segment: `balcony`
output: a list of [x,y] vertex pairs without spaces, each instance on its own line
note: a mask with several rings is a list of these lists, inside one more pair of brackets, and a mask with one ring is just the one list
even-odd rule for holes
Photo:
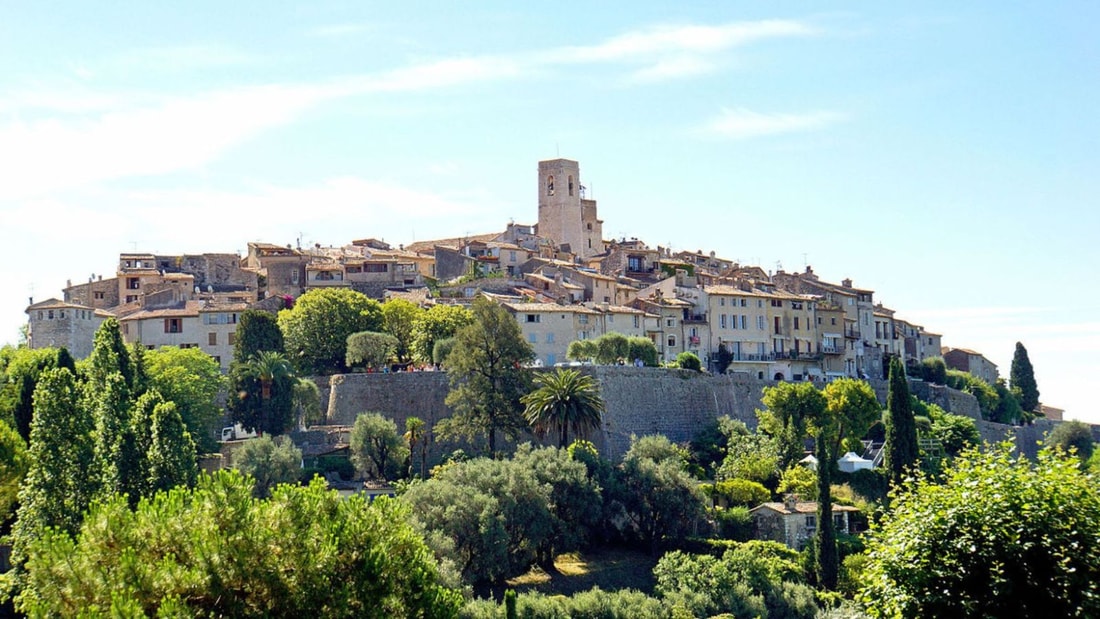
[[861,332],[857,329],[850,328],[845,330],[845,337],[848,339],[857,339],[855,340],[861,339]]
[[733,362],[774,362],[776,358],[775,353],[743,353],[739,354],[735,353],[732,359]]
[[814,360],[820,358],[820,353],[816,353],[803,351],[784,351],[780,352],[775,352],[774,355],[775,359],[780,360]]
[[831,345],[821,345],[819,348],[819,352],[826,355],[843,355],[845,351],[843,347],[839,347]]
[[683,323],[706,323],[707,321],[706,314],[691,314],[685,313],[682,319]]

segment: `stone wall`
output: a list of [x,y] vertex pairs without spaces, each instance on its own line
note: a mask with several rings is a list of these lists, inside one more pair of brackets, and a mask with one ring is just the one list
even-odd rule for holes
[[[629,448],[631,437],[661,433],[677,444],[690,441],[695,434],[723,414],[742,421],[751,428],[756,428],[756,409],[761,408],[762,389],[778,383],[736,375],[713,375],[680,370],[610,366],[591,366],[582,369],[598,379],[607,408],[601,430],[583,438],[591,440],[604,455],[614,460],[621,458]],[[328,380],[316,379],[322,393],[322,402],[328,402],[326,423],[351,425],[359,413],[371,411],[393,418],[402,432],[407,417],[414,414],[432,425],[452,412],[443,402],[450,388],[445,372],[410,372],[406,373],[337,375]],[[976,399],[972,395],[941,386],[912,381],[911,388],[918,397],[936,403],[948,411],[976,419],[983,441],[998,442],[1012,437],[1023,454],[1034,457],[1038,450],[1037,443],[1059,423],[1042,419],[1029,426],[1012,426],[980,420]],[[885,403],[888,381],[868,380],[881,402]],[[445,451],[464,445],[437,445],[429,457],[433,462]]]

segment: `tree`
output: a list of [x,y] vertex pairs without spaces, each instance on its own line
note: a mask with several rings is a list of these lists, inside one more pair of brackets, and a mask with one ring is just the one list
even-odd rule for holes
[[24,441],[29,441],[33,414],[33,396],[41,376],[49,369],[65,367],[75,375],[76,370],[67,351],[62,355],[63,349],[39,349],[21,348],[11,350],[5,369],[7,384],[3,386],[0,414],[5,418],[9,418]]
[[405,299],[397,298],[392,298],[382,304],[382,312],[385,331],[396,339],[395,352],[399,364],[410,361],[413,353],[415,326],[420,317],[425,311],[418,305]]
[[618,485],[614,498],[622,507],[629,526],[628,533],[632,533],[654,553],[663,544],[681,539],[686,536],[703,510],[702,496],[694,479],[686,472],[686,459],[664,436],[656,435],[634,440],[625,456],[617,474]]
[[596,362],[600,364],[610,365],[626,359],[629,354],[629,342],[626,336],[620,333],[615,332],[611,332],[603,335],[595,340],[596,352]]
[[244,427],[256,429],[263,433],[281,434],[294,424],[294,387],[297,381],[292,366],[283,354],[273,351],[261,351],[249,361],[238,366],[237,384],[243,387],[238,393],[230,393],[230,407],[234,421],[241,423]]
[[415,358],[426,363],[432,362],[441,363],[442,359],[433,357],[436,342],[447,338],[454,337],[459,329],[471,323],[473,319],[471,312],[462,306],[436,304],[418,316],[413,326],[413,335],[412,352]]
[[586,339],[584,340],[574,340],[568,345],[566,354],[567,358],[577,361],[594,361],[598,353],[596,339]]
[[195,444],[182,419],[175,402],[166,402],[155,406],[152,417],[150,446],[146,455],[148,463],[148,487],[153,492],[167,490],[180,485],[192,486],[195,482],[198,474]]
[[568,434],[571,429],[576,436],[582,434],[585,430],[599,428],[605,405],[599,394],[598,384],[593,377],[581,374],[578,370],[560,368],[553,372],[540,373],[533,379],[538,389],[520,398],[526,407],[524,415],[537,432],[545,433],[554,429],[559,438],[559,447],[564,448],[569,445]]
[[293,407],[303,426],[307,427],[323,420],[325,416],[322,406],[320,390],[313,380],[300,378],[295,381],[293,388]]
[[419,475],[421,479],[426,478],[426,467],[428,443],[428,428],[426,423],[418,417],[414,416],[408,416],[405,424],[406,430],[403,437],[409,449],[410,457],[409,476],[413,476],[412,465],[412,458],[419,456]]
[[676,358],[676,363],[677,367],[698,372],[702,370],[702,363],[698,356],[689,351],[685,351],[678,354]]
[[52,526],[70,534],[78,530],[84,514],[98,488],[97,477],[88,474],[93,468],[95,454],[92,436],[94,426],[91,416],[81,409],[79,387],[71,371],[64,368],[48,370],[42,375],[34,396],[35,417],[32,422],[28,473],[19,494],[18,518],[13,529],[13,566],[20,567],[26,558],[28,544]]
[[455,413],[440,430],[445,434],[471,436],[482,434],[486,436],[490,453],[495,453],[497,431],[514,438],[526,425],[522,412],[521,397],[528,391],[529,375],[523,366],[534,358],[532,348],[523,338],[518,324],[508,311],[485,297],[478,297],[472,304],[473,322],[458,331],[454,349],[448,358],[448,371],[451,389],[445,401]]
[[31,543],[25,588],[16,605],[29,616],[78,616],[97,613],[121,616],[284,617],[454,617],[462,603],[461,593],[443,584],[439,569],[423,540],[407,522],[407,513],[397,501],[382,499],[371,502],[359,496],[344,498],[318,480],[308,487],[282,486],[267,501],[252,500],[249,481],[230,470],[204,477],[197,488],[177,488],[131,510],[121,498],[95,506],[78,536],[51,530]]
[[217,450],[216,430],[221,418],[221,411],[217,404],[219,394],[226,385],[226,379],[222,376],[218,362],[198,348],[162,347],[146,353],[146,363],[150,386],[157,391],[167,400],[175,403],[186,429],[203,452],[212,452]]
[[720,343],[717,353],[716,360],[716,370],[718,374],[724,374],[733,361],[733,355],[725,345],[724,343]]
[[350,436],[350,457],[357,470],[370,479],[392,479],[397,476],[408,453],[398,434],[396,425],[393,420],[376,413],[362,413],[356,419]]
[[277,322],[284,335],[287,354],[301,374],[328,375],[347,371],[346,358],[347,337],[353,334],[365,331],[380,331],[383,327],[382,309],[379,303],[358,292],[344,288],[321,288],[311,290],[299,297],[292,309],[279,311]]
[[880,422],[882,415],[882,408],[874,391],[866,381],[844,378],[831,381],[823,390],[826,402],[826,412],[835,420],[836,426],[830,449],[830,457],[833,461],[841,455],[841,447],[846,443],[851,451],[862,447],[860,442],[875,423]]
[[946,455],[954,457],[968,447],[976,447],[982,444],[981,435],[974,420],[968,417],[946,413],[940,409],[940,413],[932,416],[932,437],[938,440]]
[[296,482],[301,470],[302,453],[286,436],[273,439],[269,436],[264,436],[246,441],[233,454],[234,466],[243,474],[249,476],[255,480],[253,491],[256,497],[263,498],[269,496],[273,488],[280,484],[286,484]]
[[239,316],[234,347],[234,361],[241,363],[246,362],[261,351],[270,351],[285,352],[284,338],[275,315],[264,311],[251,309],[242,312]]
[[1100,521],[1100,488],[1079,469],[1077,461],[1043,449],[1035,462],[1013,455],[1011,444],[1002,444],[984,452],[970,449],[950,464],[939,481],[918,474],[895,490],[891,507],[870,537],[867,549],[869,560],[860,597],[872,615],[884,617],[1088,617],[1100,615]]
[[1040,395],[1035,378],[1033,368],[1026,349],[1022,343],[1017,342],[1010,369],[1010,380],[1012,390],[1018,392],[1020,405],[1023,410],[1029,413],[1038,412]]
[[358,332],[347,337],[347,344],[346,363],[349,369],[360,366],[376,370],[384,368],[394,358],[398,345],[398,339],[388,333],[366,332]]
[[1061,450],[1067,453],[1072,449],[1076,451],[1077,456],[1083,466],[1088,462],[1092,455],[1095,447],[1090,426],[1080,421],[1067,421],[1058,424],[1049,434],[1044,442],[1052,448]]
[[18,502],[19,491],[29,468],[29,457],[26,444],[16,431],[6,423],[0,420],[0,523],[6,523],[11,519]]
[[889,377],[888,404],[884,422],[886,433],[884,448],[884,467],[888,471],[893,483],[899,483],[904,477],[907,469],[913,466],[919,458],[916,427],[911,405],[908,385],[901,362],[895,358],[891,361]]
[[108,317],[99,327],[94,335],[92,352],[88,359],[88,386],[92,393],[102,388],[108,376],[114,373],[118,373],[123,377],[124,383],[129,393],[135,387],[135,370],[129,350],[123,340],[119,323],[114,317]]
[[947,385],[947,369],[943,357],[931,357],[921,360],[921,377],[924,381],[936,384]]
[[639,336],[633,336],[628,339],[628,358],[631,360],[641,360],[646,367],[656,367],[658,364],[658,354],[655,343],[647,337]]
[[1009,389],[1003,378],[998,378],[992,386],[996,394],[995,406],[992,414],[989,418],[993,421],[1006,424],[1015,424],[1032,421],[1034,415],[1030,412],[1023,410],[1015,392]]
[[759,430],[775,438],[778,444],[780,458],[779,469],[784,470],[801,460],[805,454],[805,441],[807,421],[821,416],[827,405],[824,394],[810,382],[782,382],[775,386],[764,388],[762,402],[767,408],[763,411],[756,411],[759,422]]
[[456,341],[454,337],[448,337],[442,339],[436,340],[433,346],[432,355],[432,361],[435,365],[444,366],[447,358],[453,349]]
[[122,375],[116,372],[107,375],[101,388],[90,401],[95,426],[93,435],[95,460],[94,470],[87,473],[96,478],[99,494],[104,495],[129,493],[136,496],[140,483],[136,478],[141,456],[137,451],[131,416],[131,403],[128,398],[128,390]]

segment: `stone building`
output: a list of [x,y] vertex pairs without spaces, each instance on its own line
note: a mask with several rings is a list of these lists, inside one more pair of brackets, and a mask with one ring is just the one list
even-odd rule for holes
[[29,334],[28,345],[33,349],[53,347],[65,347],[74,358],[81,359],[91,354],[95,332],[110,314],[90,306],[67,302],[52,298],[41,302],[29,305],[26,310],[29,318]]
[[987,359],[980,353],[969,349],[955,348],[949,348],[942,354],[947,368],[967,372],[983,380],[991,385],[995,383],[999,376],[997,365]]
[[[782,502],[772,502],[764,503],[750,510],[757,532],[756,539],[778,541],[797,551],[803,550],[812,540],[817,528],[817,503],[810,501],[800,501],[795,497],[788,497]],[[834,504],[831,509],[836,532],[846,534],[850,533],[849,522],[849,514],[860,511],[854,507]]]
[[538,235],[550,239],[564,251],[569,252],[582,259],[604,252],[602,232],[602,220],[598,219],[596,201],[584,198],[585,189],[581,184],[578,162],[565,159],[557,159],[538,162]]

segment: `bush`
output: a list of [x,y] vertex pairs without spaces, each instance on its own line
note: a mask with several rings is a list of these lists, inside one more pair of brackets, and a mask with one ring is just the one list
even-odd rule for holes
[[771,493],[760,483],[744,479],[733,479],[725,481],[720,481],[715,484],[713,490],[715,497],[721,497],[734,506],[745,506],[752,507],[770,499]]
[[676,366],[682,369],[697,371],[701,371],[702,367],[702,363],[698,356],[691,352],[686,351],[678,354],[676,358]]
[[750,541],[755,535],[755,524],[748,508],[744,507],[732,507],[727,509],[718,508],[714,510],[714,514],[718,529],[718,533],[721,538],[741,542]]

